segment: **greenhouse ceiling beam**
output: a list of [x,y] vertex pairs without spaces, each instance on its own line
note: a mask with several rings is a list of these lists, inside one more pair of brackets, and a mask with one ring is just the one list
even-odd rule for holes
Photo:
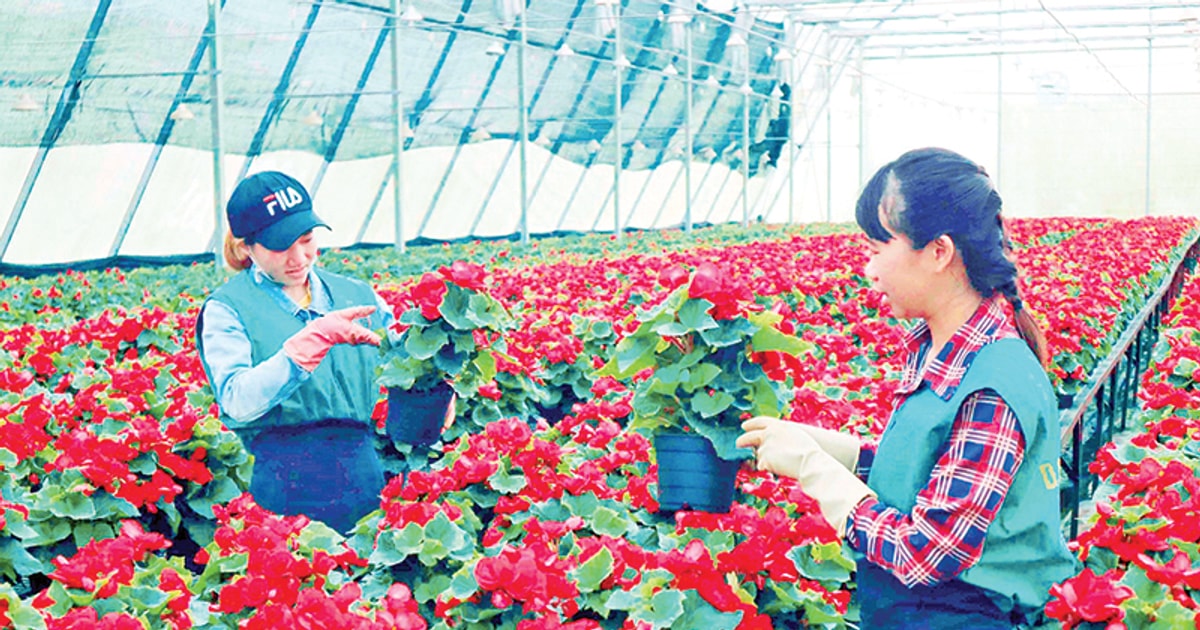
[[[170,138],[176,122],[171,116],[189,93],[196,76],[209,74],[199,69],[211,39],[208,35],[213,29],[213,22],[209,18],[205,29],[195,47],[189,62],[187,71],[179,73],[164,73],[163,76],[183,76],[158,133],[155,142],[129,204],[109,250],[108,257],[117,256],[125,240],[165,146]],[[220,5],[223,10],[226,0],[222,0]]]
[[86,35],[82,41],[71,68],[68,81],[64,86],[50,120],[43,134],[36,153],[19,192],[4,230],[0,237],[0,261],[3,260],[28,203],[29,198],[50,150],[56,143],[82,97],[82,81],[99,33],[103,26],[113,0],[100,0],[94,13]]
[[[864,54],[864,61],[875,61],[894,60],[902,56],[907,59],[932,59],[966,57],[989,57],[998,55],[1080,53],[1079,45],[1058,40],[1047,40],[1043,42],[1028,42],[1038,46],[1030,48],[1005,46],[999,49],[994,46],[930,46],[933,50],[906,47],[887,52],[887,48],[877,48],[874,53]],[[1089,43],[1089,48],[1095,52],[1116,52],[1146,50],[1148,38],[1131,38],[1109,45],[1098,45]],[[1154,36],[1153,38],[1155,50],[1192,48],[1189,37]],[[1060,44],[1060,47],[1046,46],[1041,44]]]
[[[1042,7],[1005,9],[987,8],[980,9],[968,8],[969,3],[944,3],[938,11],[900,12],[896,10],[916,6],[911,4],[898,4],[894,2],[858,3],[851,6],[858,13],[835,15],[820,15],[822,11],[846,10],[846,5],[800,5],[790,2],[774,3],[755,3],[760,7],[772,7],[789,10],[791,19],[800,23],[818,25],[883,20],[890,22],[913,20],[941,20],[944,15],[952,14],[956,19],[1002,15],[1044,15]],[[1151,2],[1138,4],[1081,4],[1053,7],[1054,13],[1061,14],[1083,12],[1120,11],[1125,12],[1160,11],[1185,11],[1200,8],[1200,2]],[[866,13],[876,9],[883,14]]]
[[[917,38],[923,39],[955,37],[962,38],[986,38],[976,41],[968,39],[967,43],[992,43],[998,35],[1008,36],[1017,34],[1051,32],[1060,34],[1055,40],[1074,41],[1073,37],[1069,37],[1056,25],[994,26],[958,29],[938,29],[867,32],[861,29],[829,29],[830,36],[866,39],[871,44],[892,39]],[[1099,23],[1070,26],[1072,33],[1081,40],[1098,39],[1144,38],[1161,34],[1174,34],[1200,38],[1200,33],[1190,33],[1183,29],[1195,27],[1172,21],[1141,21],[1120,23]],[[1093,32],[1102,30],[1107,31],[1113,29],[1126,29],[1131,32],[1111,34]],[[1014,44],[1023,40],[1015,39]],[[918,47],[923,44],[910,44]]]
[[310,194],[315,197],[320,187],[329,166],[334,160],[367,82],[376,65],[384,45],[393,29],[394,18],[390,16],[385,19],[366,62],[360,74],[354,91],[351,95],[327,146],[320,166],[312,184]]
[[267,134],[283,110],[286,93],[299,58],[307,42],[308,37],[319,14],[323,0],[315,0],[306,18],[305,24],[300,31],[274,91],[273,96],[266,109],[246,154],[246,158],[236,179],[237,182],[246,177],[255,158],[261,155]]

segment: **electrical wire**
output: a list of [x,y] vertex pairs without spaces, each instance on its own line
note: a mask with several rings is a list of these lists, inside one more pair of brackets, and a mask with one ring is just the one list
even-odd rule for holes
[[1038,0],[1038,3],[1041,8],[1063,31],[1075,41],[1077,45],[1089,54],[1123,91],[1135,101],[1144,106],[1147,105],[1145,101],[1126,86],[1121,80],[1098,55],[1069,28],[1058,17],[1050,8],[1048,8],[1043,0]]

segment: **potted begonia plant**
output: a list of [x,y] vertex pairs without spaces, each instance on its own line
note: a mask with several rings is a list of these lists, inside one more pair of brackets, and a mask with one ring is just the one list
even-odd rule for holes
[[691,274],[681,267],[668,268],[660,274],[660,282],[672,291],[661,302],[636,310],[637,326],[617,343],[611,358],[596,374],[632,380],[633,411],[630,428],[652,431],[659,474],[659,502],[663,509],[691,508],[717,512],[729,510],[737,468],[752,452],[735,446],[742,419],[757,415],[782,416],[792,395],[792,383],[770,379],[756,360],[762,353],[781,352],[796,355],[812,350],[811,344],[779,329],[782,316],[755,303],[747,287],[732,280],[712,263],[703,263]]
[[388,390],[388,412],[386,432],[396,442],[425,445],[437,442],[448,406],[455,393],[471,397],[496,377],[496,353],[504,350],[500,333],[513,325],[513,319],[505,307],[485,290],[486,271],[481,265],[459,261],[422,276],[412,288],[406,299],[412,304],[398,316],[394,329],[387,332],[380,346],[382,358],[377,371],[377,382]]

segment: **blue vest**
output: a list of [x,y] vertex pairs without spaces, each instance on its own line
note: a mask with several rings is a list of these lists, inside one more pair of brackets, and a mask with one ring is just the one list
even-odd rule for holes
[[[267,427],[304,424],[327,419],[344,419],[368,423],[379,395],[379,386],[375,384],[375,367],[379,361],[379,350],[376,346],[339,344],[332,347],[309,379],[279,405],[269,410],[249,427],[234,429],[244,440]],[[303,328],[305,323],[279,305],[254,281],[248,270],[236,275],[209,297],[230,307],[236,312],[247,332],[252,348],[252,363],[256,365],[278,352],[288,338]],[[377,304],[372,289],[363,282],[317,269],[317,273],[331,297],[333,310],[356,306]],[[368,328],[377,329],[383,326],[382,314],[376,312],[371,315]],[[202,346],[201,335],[197,335],[198,346]],[[198,347],[203,360],[203,347]]]
[[[375,345],[334,345],[313,373],[293,394],[249,425],[234,429],[255,461],[249,490],[261,506],[280,514],[305,514],[344,533],[349,531],[361,517],[378,507],[385,474],[374,444],[375,431],[370,419],[380,391],[373,375],[379,352]],[[301,330],[306,323],[287,311],[253,281],[250,271],[243,271],[209,297],[233,308],[244,326],[251,343],[252,364],[257,365],[279,351],[288,337]],[[316,270],[330,296],[333,309],[376,304],[374,292],[363,282]],[[384,320],[378,311],[371,316],[368,328],[381,328]],[[202,334],[197,334],[198,349],[203,362]],[[223,412],[225,426],[232,426]]]
[[991,389],[1001,396],[1016,416],[1025,440],[1025,455],[998,515],[987,531],[982,554],[977,563],[956,577],[963,582],[984,589],[1002,611],[1031,611],[1042,607],[1049,598],[1049,587],[1077,573],[1076,560],[1067,548],[1060,521],[1059,459],[1061,448],[1057,408],[1053,392],[1045,373],[1022,339],[1011,338],[994,341],[980,349],[951,398],[945,401],[927,386],[920,387],[895,411],[880,440],[867,482],[883,504],[911,514],[918,492],[927,485],[936,462],[944,454],[956,413],[966,398],[981,389]]

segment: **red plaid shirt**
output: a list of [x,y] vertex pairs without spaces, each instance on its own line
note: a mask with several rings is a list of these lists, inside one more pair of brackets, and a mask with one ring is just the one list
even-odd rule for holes
[[[951,579],[974,564],[981,557],[986,530],[996,517],[1024,455],[1025,441],[1017,419],[1006,403],[994,391],[985,389],[970,395],[959,408],[951,430],[947,449],[934,466],[928,484],[919,492],[910,515],[871,498],[862,501],[851,514],[848,541],[871,562],[887,570],[907,586],[926,585]],[[985,300],[968,321],[961,326],[922,373],[921,367],[933,343],[928,327],[923,321],[904,337],[908,355],[894,409],[923,385],[944,399],[950,399],[979,349],[994,340],[1019,336],[999,296]],[[875,444],[865,444],[860,455],[858,474],[865,479],[875,455]],[[948,490],[956,482],[970,487],[965,498],[951,498]]]

